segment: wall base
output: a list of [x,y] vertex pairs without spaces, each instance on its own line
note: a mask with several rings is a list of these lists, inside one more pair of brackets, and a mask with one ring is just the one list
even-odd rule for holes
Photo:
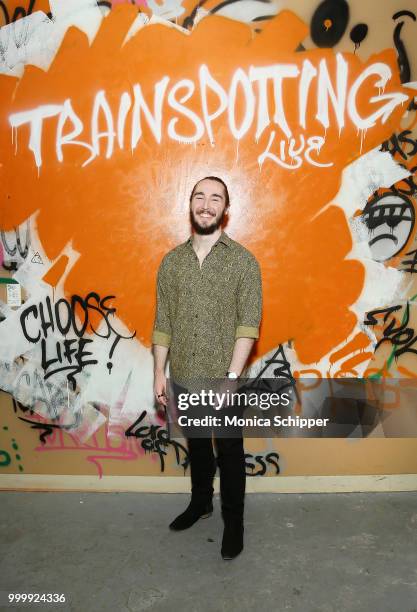
[[[105,476],[100,479],[96,476],[82,475],[71,475],[3,474],[0,478],[0,490],[45,491],[115,492],[190,493],[190,477]],[[386,475],[309,476],[247,477],[247,493],[259,492],[272,493],[320,493],[398,491],[417,491],[417,474],[390,474]],[[219,490],[218,478],[215,478],[215,491]]]

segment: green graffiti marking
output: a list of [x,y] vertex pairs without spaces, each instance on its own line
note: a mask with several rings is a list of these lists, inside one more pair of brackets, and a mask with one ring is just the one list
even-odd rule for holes
[[0,450],[0,467],[3,467],[8,466],[11,462],[11,458],[8,452],[4,450]]
[[[5,450],[0,450],[0,467],[5,467],[11,464],[11,455]],[[11,440],[11,445],[14,451],[18,451],[19,447],[15,439],[13,437]],[[21,456],[19,453],[15,453],[16,460],[19,461],[21,460]],[[19,463],[18,468],[20,472],[24,471],[23,466]],[[9,430],[8,426],[4,426],[1,428],[5,431]]]

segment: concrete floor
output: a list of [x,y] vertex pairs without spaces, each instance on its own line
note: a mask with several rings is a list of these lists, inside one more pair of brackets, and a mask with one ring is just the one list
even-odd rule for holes
[[0,591],[65,593],[70,603],[62,606],[39,604],[29,609],[81,612],[188,611],[219,612],[223,611],[366,612],[412,612],[417,610],[417,493],[247,495],[245,549],[241,556],[232,561],[224,561],[219,557],[222,528],[218,496],[215,501],[215,514],[209,519],[201,520],[188,531],[171,533],[166,525],[188,504],[186,495],[115,493],[44,493],[0,492]]

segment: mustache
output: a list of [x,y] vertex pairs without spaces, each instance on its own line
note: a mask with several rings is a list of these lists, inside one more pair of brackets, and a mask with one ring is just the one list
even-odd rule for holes
[[201,208],[196,210],[196,214],[207,213],[211,215],[212,216],[216,216],[216,213],[209,209],[208,209]]

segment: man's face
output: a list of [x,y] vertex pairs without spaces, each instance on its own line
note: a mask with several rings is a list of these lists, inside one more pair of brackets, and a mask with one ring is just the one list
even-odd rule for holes
[[217,181],[205,179],[196,184],[191,201],[190,210],[191,223],[196,233],[201,234],[210,234],[220,227],[223,221],[226,207],[226,197],[225,190],[222,184]]

